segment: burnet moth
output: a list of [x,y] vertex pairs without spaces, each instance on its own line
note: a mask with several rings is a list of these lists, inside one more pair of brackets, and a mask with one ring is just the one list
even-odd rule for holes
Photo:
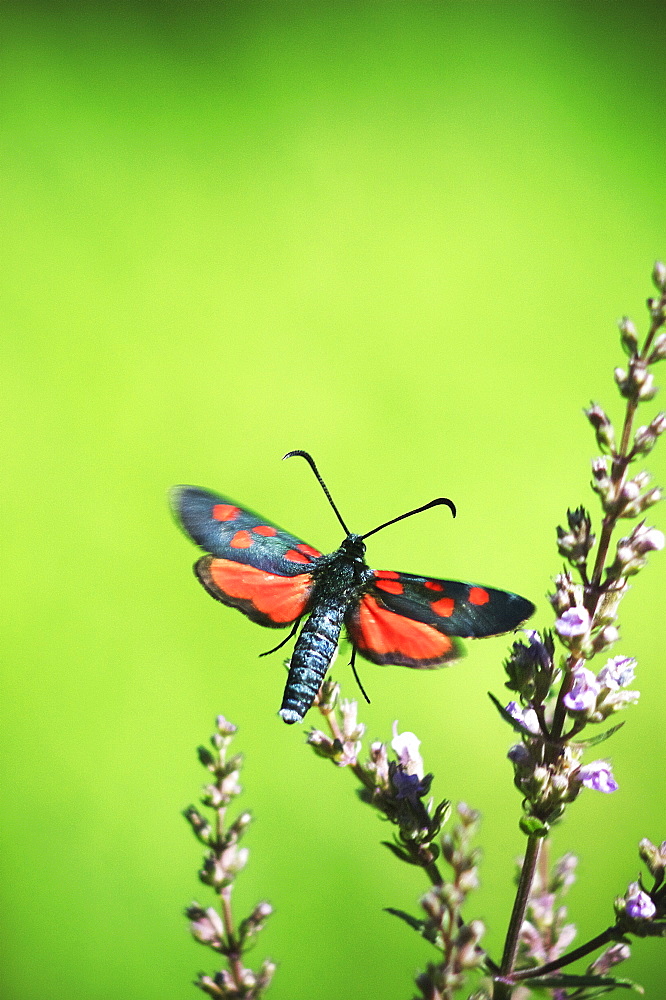
[[352,668],[356,653],[374,663],[429,669],[447,665],[464,654],[458,638],[481,638],[513,631],[534,613],[534,604],[516,594],[479,585],[369,568],[365,560],[365,539],[393,523],[441,504],[448,506],[455,518],[455,505],[448,498],[439,498],[386,522],[362,535],[349,532],[310,454],[299,449],[283,457],[301,456],[309,463],[346,535],[339,549],[326,555],[246,508],[217,493],[192,486],[177,486],[170,493],[174,515],[188,536],[207,553],[193,567],[200,582],[215,599],[237,609],[258,624],[271,628],[291,628],[289,635],[268,653],[275,652],[294,636],[305,617],[292,654],[280,714],[286,723],[301,722],[316,696],[336,650],[343,626],[352,645]]

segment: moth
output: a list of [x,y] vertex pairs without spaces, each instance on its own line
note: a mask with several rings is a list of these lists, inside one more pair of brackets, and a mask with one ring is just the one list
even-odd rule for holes
[[338,549],[327,555],[228,497],[194,486],[176,486],[171,493],[173,513],[187,535],[207,553],[194,564],[195,575],[210,595],[223,604],[236,608],[257,624],[276,629],[292,627],[286,638],[267,653],[276,652],[298,632],[279,714],[286,723],[301,722],[316,697],[338,645],[343,626],[352,647],[352,669],[356,653],[375,664],[394,664],[417,669],[429,669],[447,665],[464,654],[459,638],[482,638],[515,630],[536,610],[531,602],[511,592],[479,585],[368,567],[365,557],[365,539],[391,524],[438,505],[447,505],[455,518],[456,508],[452,501],[442,497],[392,519],[361,535],[349,532],[310,454],[297,450],[283,457],[301,456],[309,463],[346,535]]

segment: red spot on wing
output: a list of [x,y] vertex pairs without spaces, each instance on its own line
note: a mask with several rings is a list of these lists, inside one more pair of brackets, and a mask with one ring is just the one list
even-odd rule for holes
[[288,577],[266,572],[252,566],[223,559],[212,558],[208,569],[214,585],[227,597],[248,600],[256,609],[276,623],[290,623],[300,618],[306,607],[312,587],[312,578],[310,574],[304,574]]
[[483,605],[489,602],[490,597],[487,591],[480,587],[471,587],[469,591],[468,599],[471,604],[478,605]]
[[381,590],[393,594],[401,594],[405,591],[403,585],[398,580],[392,579],[381,579],[374,585]]
[[379,570],[375,570],[374,573],[375,577],[379,579],[390,580],[400,580],[400,573],[395,571]]
[[454,611],[455,601],[451,598],[444,598],[431,603],[430,607],[438,616],[445,617],[450,617]]
[[321,556],[321,552],[306,543],[300,543],[295,547],[298,551],[313,558],[317,558]]
[[424,583],[424,587],[431,590],[436,591],[443,591],[443,586],[435,580],[426,580]]
[[256,534],[267,537],[271,537],[277,535],[277,529],[271,526],[267,525],[261,525],[253,527],[252,531]]
[[233,505],[227,504],[216,504],[212,509],[212,515],[214,519],[221,522],[234,520],[240,513],[239,508]]
[[311,560],[309,556],[301,552],[294,549],[289,549],[285,554],[285,558],[291,562],[308,564]]
[[350,633],[359,651],[380,662],[396,662],[416,666],[419,661],[442,662],[453,649],[452,639],[426,624],[395,613],[383,607],[371,595],[367,594],[360,601],[354,617],[349,624]]
[[240,549],[248,548],[253,544],[253,540],[248,531],[244,530],[239,530],[234,535],[230,542],[230,547]]

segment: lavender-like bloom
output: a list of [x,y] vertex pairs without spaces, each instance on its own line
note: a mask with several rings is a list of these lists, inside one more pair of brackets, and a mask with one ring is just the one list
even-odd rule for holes
[[649,895],[642,888],[637,881],[630,884],[624,897],[626,902],[625,912],[633,919],[642,920],[650,920],[656,915],[656,907]]
[[198,753],[200,761],[213,777],[213,782],[204,786],[203,805],[216,813],[214,827],[191,805],[184,814],[198,839],[208,847],[199,876],[204,884],[213,888],[219,898],[219,911],[213,907],[203,908],[195,901],[185,911],[190,921],[190,930],[195,940],[225,957],[229,965],[212,976],[201,973],[195,983],[202,991],[219,1000],[258,1000],[269,986],[276,966],[266,959],[257,973],[244,966],[242,956],[273,911],[268,902],[258,903],[249,915],[236,926],[232,915],[231,898],[235,878],[248,862],[249,850],[237,845],[252,821],[249,812],[240,813],[231,823],[227,823],[227,810],[232,801],[240,792],[239,775],[242,762],[240,755],[228,756],[228,748],[236,732],[236,727],[219,715],[215,732],[211,739],[212,750],[200,746]]
[[575,607],[564,611],[555,623],[555,630],[561,638],[572,638],[585,635],[589,631],[590,625],[590,616],[587,610],[583,607]]
[[617,656],[608,660],[606,664],[598,674],[596,679],[601,686],[611,690],[616,690],[626,686],[633,681],[635,672],[636,662],[635,658],[623,656]]
[[582,785],[593,790],[609,793],[616,791],[619,787],[613,776],[610,765],[607,761],[599,760],[580,767],[576,773],[576,778]]
[[531,733],[536,734],[540,733],[540,728],[537,713],[530,707],[523,709],[514,701],[510,701],[506,707],[506,711],[527,730]]
[[579,667],[573,673],[573,683],[569,692],[565,695],[563,700],[565,705],[570,711],[587,713],[594,709],[601,689],[596,677],[592,671],[584,667]]

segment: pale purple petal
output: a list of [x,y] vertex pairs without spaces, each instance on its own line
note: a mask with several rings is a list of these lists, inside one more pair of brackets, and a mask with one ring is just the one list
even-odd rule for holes
[[583,766],[577,771],[577,778],[584,786],[597,791],[608,793],[616,791],[619,787],[613,776],[611,768],[608,762],[599,760]]
[[604,667],[600,670],[597,676],[597,680],[602,686],[612,690],[627,686],[634,678],[634,673],[637,661],[631,657],[616,656],[608,660]]
[[540,728],[538,718],[536,712],[531,708],[522,709],[516,701],[512,701],[506,705],[506,711],[527,730],[532,733],[536,734],[540,733]]
[[555,623],[555,629],[560,637],[573,637],[586,634],[590,627],[590,616],[586,609],[582,607],[576,607],[564,611],[560,617]]
[[601,689],[596,677],[592,671],[583,666],[574,671],[574,680],[571,689],[564,697],[563,702],[570,711],[585,712],[591,711],[595,706]]
[[650,919],[655,916],[656,910],[655,905],[648,894],[641,889],[638,882],[633,882],[629,886],[625,895],[626,903],[626,914],[634,919]]

